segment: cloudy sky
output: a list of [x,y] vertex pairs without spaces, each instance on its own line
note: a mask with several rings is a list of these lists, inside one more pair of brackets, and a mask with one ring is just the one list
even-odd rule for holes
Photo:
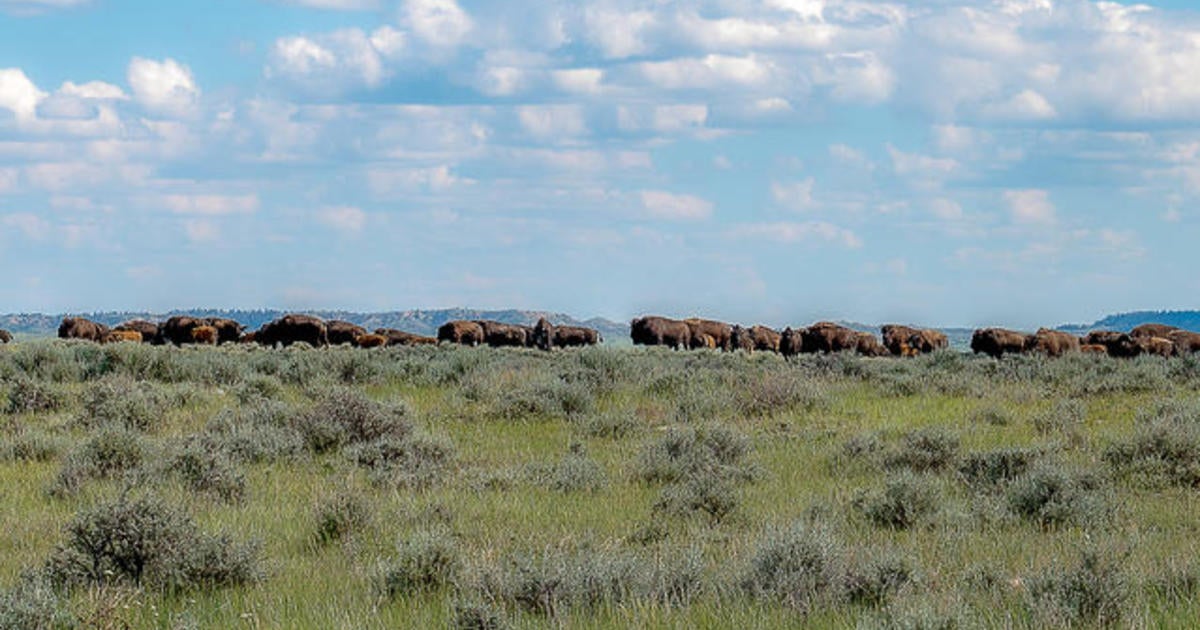
[[0,0],[0,312],[212,307],[383,310],[458,306],[543,309],[624,319],[647,311],[784,325],[819,319],[1031,326],[1089,320],[1120,309],[1200,308],[1200,14],[1185,0],[1132,4],[1070,0],[399,0]]

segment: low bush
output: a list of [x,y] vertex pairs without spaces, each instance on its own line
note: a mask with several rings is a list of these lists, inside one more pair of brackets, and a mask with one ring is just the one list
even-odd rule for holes
[[36,429],[27,429],[8,436],[0,441],[0,462],[18,461],[27,462],[44,462],[56,458],[65,450],[67,441],[62,437]]
[[109,377],[89,385],[82,398],[82,408],[75,421],[77,425],[87,428],[94,428],[108,425],[119,426],[138,431],[147,431],[162,425],[166,407],[163,397],[157,394],[150,384],[122,377]]
[[618,604],[638,596],[644,584],[637,560],[631,556],[617,552],[585,549],[572,552],[548,551],[538,554],[520,554],[509,557],[502,566],[486,570],[480,586],[489,598],[504,602],[531,613],[554,617],[572,608],[589,609],[604,604]]
[[346,455],[359,466],[369,469],[373,483],[415,487],[426,487],[441,480],[452,464],[456,455],[454,445],[448,439],[420,434],[413,434],[402,437],[382,437],[371,442],[356,445],[347,450]]
[[940,492],[934,480],[909,473],[904,473],[897,476],[887,479],[883,488],[857,499],[855,505],[868,520],[878,526],[899,529],[907,529],[916,525],[926,519],[939,508],[941,497]]
[[607,486],[607,476],[603,468],[579,448],[573,448],[570,452],[557,462],[547,466],[527,466],[527,474],[535,484],[548,487],[561,492],[574,492],[578,491],[595,492]]
[[848,572],[845,547],[829,533],[806,524],[796,524],[788,528],[771,532],[757,544],[748,568],[740,581],[742,589],[754,598],[780,603],[803,613],[809,613],[823,606],[833,605],[845,600],[845,577]]
[[754,478],[757,471],[745,459],[750,450],[750,442],[745,436],[731,429],[718,425],[698,427],[671,428],[666,436],[647,445],[640,454],[635,463],[635,476],[645,482],[675,482],[705,473],[718,478],[749,480]]
[[383,596],[392,597],[436,590],[455,583],[461,570],[461,561],[457,543],[446,534],[434,532],[418,532],[398,544],[394,555],[381,563],[376,578],[377,588]]
[[1040,456],[1040,452],[1034,449],[1022,448],[1005,448],[969,454],[963,458],[958,468],[959,477],[968,485],[981,488],[994,487],[1013,480],[1028,471],[1030,467]]
[[363,444],[386,438],[392,440],[405,438],[413,429],[408,406],[402,403],[383,404],[372,400],[359,391],[343,388],[332,388],[319,391],[314,406],[296,418],[296,427],[303,436],[310,449],[317,453],[333,451],[347,444]]
[[222,450],[234,461],[248,463],[264,462],[299,456],[306,451],[306,442],[303,434],[295,428],[294,418],[297,414],[290,406],[276,401],[258,400],[237,408],[224,410],[209,421],[204,430],[204,437],[220,444]]
[[1064,568],[1057,567],[1049,568],[1028,580],[1027,596],[1029,605],[1035,616],[1044,623],[1059,627],[1082,625],[1108,626],[1117,623],[1123,615],[1132,593],[1129,581],[1121,567],[1123,558],[1093,550],[1083,552],[1077,565]]
[[457,599],[453,605],[451,625],[454,630],[503,630],[509,626],[501,610],[496,605],[479,598]]
[[641,427],[638,418],[630,412],[610,411],[612,412],[592,413],[580,417],[573,423],[587,437],[614,439],[624,438],[635,433]]
[[198,436],[187,440],[175,450],[166,466],[167,472],[176,475],[193,491],[214,496],[226,502],[240,501],[246,493],[246,482],[245,477],[224,449],[222,444],[205,436]]
[[66,457],[58,476],[51,488],[51,495],[68,496],[77,492],[86,481],[97,479],[112,479],[138,471],[148,460],[150,448],[149,443],[139,434],[131,430],[117,426],[111,426],[101,430],[81,444]]
[[1118,441],[1106,448],[1102,457],[1118,474],[1150,487],[1178,486],[1183,487],[1200,487],[1200,422],[1182,421],[1178,418],[1165,417],[1141,424],[1130,438]]
[[13,587],[0,591],[0,629],[9,630],[67,630],[80,627],[80,622],[71,611],[66,598],[62,597],[42,575],[36,573],[23,576]]
[[1036,467],[1027,474],[1012,481],[1006,492],[1007,506],[1015,514],[1044,528],[1052,528],[1070,524],[1091,525],[1100,522],[1108,516],[1108,506],[1101,492],[1101,480],[1093,474],[1069,469],[1057,464],[1046,464]]
[[889,468],[907,468],[915,472],[936,471],[951,467],[956,462],[959,446],[959,439],[945,429],[933,427],[909,432],[903,435],[899,447],[885,454],[884,463]]
[[68,397],[61,387],[54,384],[26,378],[17,378],[8,389],[6,411],[10,414],[54,412],[60,411],[66,407],[68,402]]
[[370,502],[358,494],[348,491],[343,491],[323,499],[314,509],[315,530],[313,536],[314,542],[320,547],[346,539],[365,529],[370,523],[372,511]]

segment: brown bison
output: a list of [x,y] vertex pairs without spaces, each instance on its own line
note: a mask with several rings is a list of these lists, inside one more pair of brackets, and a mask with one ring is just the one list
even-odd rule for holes
[[358,336],[353,340],[353,344],[357,347],[366,349],[384,347],[390,344],[386,336],[379,334],[363,334]]
[[239,339],[239,344],[255,344],[257,341],[257,333],[252,331],[243,334]]
[[[731,349],[731,341],[733,329],[731,325],[722,322],[697,318],[690,318],[683,321],[689,328],[693,337],[701,335],[706,335],[711,336],[715,343],[715,347],[726,351]],[[693,339],[692,347],[698,347]]]
[[82,339],[101,343],[109,331],[107,326],[82,318],[65,317],[58,328],[58,337],[64,339]]
[[160,343],[170,343],[178,346],[194,342],[192,334],[193,329],[202,326],[207,326],[207,320],[188,316],[172,316],[164,322],[159,328]]
[[367,334],[368,331],[364,328],[349,322],[338,320],[328,320],[326,325],[328,340],[330,345],[354,344],[357,337]]
[[197,326],[191,329],[191,342],[195,344],[208,345],[216,345],[219,341],[219,333],[218,329],[212,326],[204,325],[202,326]]
[[1110,356],[1120,358],[1131,358],[1142,354],[1142,348],[1133,337],[1126,333],[1114,331],[1091,331],[1084,338],[1085,345],[1103,345]]
[[998,359],[1002,354],[1013,354],[1020,353],[1025,349],[1029,335],[1015,331],[999,328],[976,329],[973,334],[970,347],[974,353],[983,353]]
[[541,317],[537,322],[533,328],[533,346],[545,351],[549,351],[553,348],[555,328],[545,317]]
[[439,339],[414,334],[394,329],[384,328],[379,328],[374,331],[374,335],[381,336],[387,341],[387,345],[393,346],[437,345]]
[[262,326],[256,334],[257,343],[270,347],[278,345],[287,346],[302,342],[317,347],[322,347],[328,345],[328,335],[324,320],[313,316],[293,314],[288,314]]
[[880,357],[889,355],[890,351],[870,332],[860,332],[856,332],[856,352],[860,355],[870,357]]
[[1082,344],[1080,347],[1080,352],[1087,354],[1107,354],[1108,350],[1106,346],[1101,344]]
[[898,356],[913,356],[932,352],[949,347],[949,341],[946,335],[940,331],[932,329],[922,329],[902,325],[890,324],[881,327],[882,342],[891,354]]
[[158,335],[159,325],[153,322],[142,320],[129,320],[113,328],[113,331],[129,331],[138,332],[141,336],[144,343],[152,343]]
[[533,330],[524,326],[504,323],[488,320],[480,320],[476,322],[483,328],[484,342],[491,347],[530,347]]
[[780,353],[787,357],[798,355],[803,351],[803,335],[804,329],[794,329],[788,327],[781,333],[780,348]]
[[126,342],[141,343],[143,340],[142,334],[135,330],[120,330],[114,329],[107,334],[103,339],[103,343],[113,343]]
[[1078,338],[1068,333],[1040,327],[1035,333],[1027,338],[1025,351],[1038,352],[1050,357],[1060,357],[1069,352],[1075,352],[1079,350],[1080,344]]
[[1178,327],[1155,323],[1149,323],[1140,325],[1132,329],[1129,334],[1135,339],[1142,339],[1155,337],[1166,338],[1173,331],[1178,330]]
[[858,345],[857,331],[831,322],[819,322],[801,331],[802,343],[801,351],[805,353],[832,353],[847,350],[855,350]]
[[216,329],[218,334],[217,339],[217,344],[235,343],[239,340],[245,328],[245,326],[234,320],[225,318],[211,317],[204,320],[207,325]]
[[691,349],[700,349],[704,348],[709,349],[717,349],[717,341],[713,336],[703,333],[696,334],[693,330],[692,340],[690,345]]
[[1182,356],[1194,353],[1200,351],[1200,333],[1196,333],[1188,330],[1176,330],[1169,333],[1165,338],[1169,339],[1173,343],[1176,355]]
[[8,331],[0,328],[0,344],[7,344],[12,342],[13,338],[12,334]]
[[630,335],[634,345],[663,345],[678,349],[685,349],[690,347],[692,334],[691,329],[686,322],[657,316],[648,316],[631,320]]
[[740,349],[748,352],[761,351],[779,352],[781,337],[780,333],[768,327],[760,325],[756,325],[749,328],[738,326],[733,327],[730,345],[731,349]]
[[1143,354],[1153,355],[1163,357],[1169,357],[1175,354],[1175,348],[1170,339],[1159,337],[1144,337],[1135,339]]
[[478,322],[461,320],[455,320],[444,324],[437,330],[437,338],[439,342],[444,341],[463,345],[476,346],[484,343],[485,339],[483,327]]
[[599,331],[591,328],[576,326],[568,326],[564,325],[555,327],[553,332],[552,345],[559,348],[578,347],[589,346],[598,344],[602,339]]

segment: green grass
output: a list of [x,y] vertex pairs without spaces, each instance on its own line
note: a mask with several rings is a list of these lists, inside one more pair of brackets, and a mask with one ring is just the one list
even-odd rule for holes
[[[262,582],[234,587],[167,593],[133,584],[63,592],[63,608],[83,624],[147,628],[202,627],[326,628],[451,627],[456,603],[495,597],[484,582],[522,555],[638,559],[622,597],[579,607],[564,599],[552,619],[502,598],[491,604],[511,627],[828,627],[928,625],[953,618],[967,625],[1040,627],[1074,613],[1057,586],[1036,597],[1029,584],[1073,584],[1054,577],[1094,549],[1119,569],[1121,624],[1186,627],[1200,612],[1195,596],[1166,595],[1156,584],[1192,584],[1177,575],[1200,574],[1196,556],[1200,490],[1169,485],[1149,487],[1108,466],[1104,450],[1135,435],[1138,416],[1170,399],[1196,402],[1200,370],[1188,360],[1008,357],[1001,361],[949,354],[910,360],[808,357],[787,363],[775,356],[612,348],[551,353],[446,347],[357,351],[351,349],[266,351],[235,348],[178,349],[36,341],[0,348],[0,401],[47,391],[62,398],[62,408],[6,415],[0,423],[0,448],[21,436],[45,435],[64,444],[48,461],[0,460],[0,591],[16,587],[23,573],[43,566],[76,513],[126,492],[151,493],[186,510],[200,530],[261,542]],[[416,432],[453,443],[454,457],[428,487],[382,481],[338,450],[237,465],[247,484],[244,498],[228,501],[191,490],[176,476],[156,473],[150,461],[139,476],[84,481],[77,494],[57,498],[48,492],[70,452],[103,428],[85,416],[84,401],[99,386],[136,391],[153,402],[152,416],[116,405],[106,415],[132,413],[155,458],[166,458],[181,438],[203,432],[210,419],[256,392],[277,398],[298,418],[332,387],[350,387],[383,404],[404,401]],[[845,548],[848,570],[882,556],[902,558],[914,580],[879,603],[856,603],[832,596],[807,612],[753,596],[739,586],[766,533],[796,523],[822,527]],[[684,425],[725,426],[746,437],[752,478],[699,469],[687,474],[716,475],[734,508],[723,518],[654,508],[668,486],[638,479],[638,459],[648,446]],[[1013,513],[1005,499],[1010,481],[983,488],[960,480],[955,461],[968,454],[1007,448],[1034,449],[1038,465],[1095,475],[1105,516],[1044,526]],[[385,598],[376,586],[379,568],[403,541],[427,531],[452,538],[463,568],[454,585]],[[936,506],[906,529],[880,525],[857,507],[902,473],[913,483],[935,490]],[[655,558],[677,557],[692,549],[703,559],[698,595],[687,604],[665,605],[647,584]],[[364,526],[327,545],[314,544],[318,505],[336,493],[355,493],[370,507]],[[913,431],[934,431],[958,442],[949,464],[932,470],[907,472],[893,456]],[[551,470],[575,450],[599,467],[601,483],[565,490],[532,471]],[[877,444],[877,452],[847,455],[850,440]],[[1073,623],[1095,624],[1084,611]]]

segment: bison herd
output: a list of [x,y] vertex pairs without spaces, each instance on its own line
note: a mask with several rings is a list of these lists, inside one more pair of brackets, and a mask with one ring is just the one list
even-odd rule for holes
[[[62,319],[57,336],[64,339],[81,339],[100,343],[139,342],[160,345],[217,345],[229,343],[257,344],[272,347],[304,343],[314,347],[333,345],[350,345],[362,348],[393,346],[435,345],[442,342],[470,345],[532,347],[545,350],[597,344],[601,339],[597,330],[575,326],[555,326],[543,317],[534,327],[483,320],[475,321],[460,320],[449,322],[440,327],[436,338],[388,328],[377,328],[373,333],[353,323],[337,320],[325,320],[310,315],[288,314],[265,324],[256,331],[247,332],[242,324],[230,319],[175,316],[159,323],[142,320],[131,320],[112,328],[83,318],[69,317]],[[0,330],[0,341],[12,340],[6,332]]]
[[[602,340],[598,330],[578,326],[554,325],[542,317],[533,327],[486,320],[453,320],[442,325],[434,338],[388,328],[371,331],[346,321],[326,320],[309,315],[289,314],[262,325],[257,331],[246,332],[243,325],[229,318],[174,316],[160,323],[133,319],[112,328],[83,318],[65,317],[58,329],[59,338],[88,340],[100,343],[141,342],[162,345],[213,345],[236,343],[281,346],[303,343],[313,346],[348,345],[363,348],[449,344],[476,346],[537,348],[544,350],[594,345]],[[747,327],[698,318],[680,320],[648,315],[631,321],[630,336],[635,345],[664,346],[676,349],[718,349],[723,351],[772,352],[788,357],[800,354],[850,352],[869,357],[921,355],[949,347],[948,337],[940,331],[893,324],[882,326],[880,337],[831,322],[820,322],[804,328],[786,328],[781,332],[762,325]],[[1061,331],[1042,328],[1031,334],[1000,328],[975,329],[970,344],[971,351],[998,358],[1006,354],[1034,353],[1054,357],[1077,352],[1123,358],[1150,355],[1166,357],[1188,355],[1200,351],[1200,333],[1162,324],[1144,324],[1127,333],[1115,331],[1094,331],[1080,337]],[[0,329],[0,344],[12,341],[12,334]]]
[[1200,350],[1200,334],[1164,324],[1143,324],[1126,333],[1115,331],[1093,331],[1082,337],[1077,337],[1068,333],[1043,328],[1032,334],[997,328],[976,329],[971,340],[971,351],[997,357],[1004,354],[1034,352],[1056,357],[1072,352],[1103,354],[1120,358],[1130,358],[1145,354],[1165,357],[1189,355]]
[[725,351],[742,350],[749,352],[761,351],[774,352],[789,356],[805,353],[830,353],[848,351],[867,356],[910,356],[926,353],[949,346],[947,335],[935,330],[892,325],[882,327],[882,341],[871,333],[859,331],[831,322],[819,322],[808,327],[796,329],[789,327],[781,332],[762,325],[746,327],[710,320],[695,318],[677,320],[655,316],[648,316],[632,320],[630,328],[632,342],[637,345],[660,345],[678,349],[712,348]]

